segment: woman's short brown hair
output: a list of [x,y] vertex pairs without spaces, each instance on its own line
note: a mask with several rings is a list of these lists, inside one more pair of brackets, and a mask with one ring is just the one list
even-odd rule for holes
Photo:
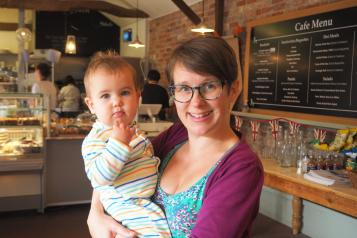
[[229,45],[226,41],[219,37],[209,36],[201,36],[187,41],[176,48],[170,58],[166,70],[166,74],[170,84],[173,84],[173,71],[176,64],[179,63],[188,69],[196,73],[212,75],[228,85],[228,89],[232,85],[233,81],[237,80],[238,74],[238,69],[236,57],[234,50]]

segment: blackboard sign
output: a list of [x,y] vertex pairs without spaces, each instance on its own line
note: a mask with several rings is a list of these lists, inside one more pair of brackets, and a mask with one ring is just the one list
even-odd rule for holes
[[46,12],[44,11],[36,12],[36,49],[55,49],[60,51],[64,54],[65,43],[67,35],[76,35],[76,44],[77,52],[75,56],[81,56],[85,57],[90,56],[97,51],[111,49],[119,52],[120,48],[120,27],[98,12],[87,10],[82,11],[64,12]]
[[248,99],[250,107],[268,109],[348,117],[357,117],[357,6],[341,9],[262,25],[258,25],[251,28],[250,40],[248,92]]

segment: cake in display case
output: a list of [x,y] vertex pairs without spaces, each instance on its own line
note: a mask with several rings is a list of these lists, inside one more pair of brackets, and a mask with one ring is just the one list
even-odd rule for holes
[[43,152],[44,138],[44,129],[47,123],[47,111],[44,105],[44,97],[40,94],[18,93],[0,93],[0,157],[16,155],[15,156],[28,154],[39,153]]

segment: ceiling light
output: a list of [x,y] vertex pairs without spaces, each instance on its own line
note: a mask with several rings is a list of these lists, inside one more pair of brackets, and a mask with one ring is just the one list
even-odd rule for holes
[[16,33],[17,39],[23,42],[27,42],[31,41],[32,37],[32,33],[31,32],[28,28],[24,27],[23,27],[16,29]]
[[65,48],[65,53],[70,54],[76,54],[76,39],[74,35],[67,35],[67,38]]
[[138,33],[138,9],[139,11],[138,6],[138,0],[137,1],[137,6],[136,11],[137,15],[136,20],[136,36],[135,40],[131,42],[131,43],[127,46],[137,48],[145,47],[145,45],[139,40]]
[[136,36],[135,40],[131,42],[128,46],[136,48],[146,47],[145,46],[138,38],[138,36]]
[[196,27],[191,29],[192,32],[201,33],[199,34],[211,33],[215,31],[214,29],[208,28],[208,27],[204,25],[204,0],[202,0],[202,16],[201,23],[200,25]]

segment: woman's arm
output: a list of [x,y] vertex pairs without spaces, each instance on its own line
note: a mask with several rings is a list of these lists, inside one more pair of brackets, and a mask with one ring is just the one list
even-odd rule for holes
[[132,231],[126,228],[116,221],[110,216],[105,214],[104,210],[99,198],[99,193],[94,189],[91,206],[87,222],[89,229],[92,238],[106,238],[135,237],[135,232]]

